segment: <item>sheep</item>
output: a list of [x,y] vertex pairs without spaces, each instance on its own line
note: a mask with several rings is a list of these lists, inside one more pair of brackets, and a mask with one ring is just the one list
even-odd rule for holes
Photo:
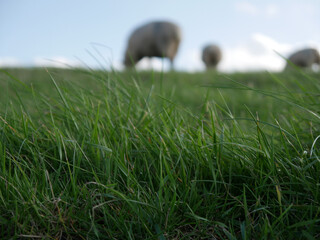
[[204,47],[202,53],[202,60],[205,64],[207,69],[216,69],[216,68],[222,57],[222,53],[220,49],[217,45],[216,45],[211,44]]
[[139,27],[133,31],[129,38],[127,46],[125,53],[124,65],[127,67],[131,67],[144,57],[160,57],[169,58],[171,67],[173,70],[173,62],[177,52],[181,39],[181,32],[180,28],[176,24],[166,21],[154,21]]
[[307,48],[296,52],[289,56],[287,64],[285,68],[285,70],[290,68],[290,62],[299,67],[304,68],[311,68],[313,64],[320,64],[320,57],[319,53],[316,49],[312,48]]

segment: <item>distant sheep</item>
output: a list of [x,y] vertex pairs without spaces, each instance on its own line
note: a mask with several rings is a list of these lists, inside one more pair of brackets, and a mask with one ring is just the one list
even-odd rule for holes
[[203,49],[202,54],[202,59],[205,64],[207,69],[215,69],[222,57],[222,53],[220,49],[217,45],[208,45]]
[[173,68],[173,62],[177,52],[181,39],[181,31],[179,27],[173,23],[164,21],[155,21],[141,26],[134,30],[129,39],[125,55],[124,63],[126,67],[130,67],[135,64],[144,57],[162,57],[169,58],[171,64],[171,68]]
[[[313,64],[320,64],[320,57],[319,52],[315,49],[311,48],[307,48],[296,52],[289,56],[288,60],[295,65],[302,68],[311,68]],[[290,67],[290,63],[287,63],[286,67],[285,69],[291,68]]]

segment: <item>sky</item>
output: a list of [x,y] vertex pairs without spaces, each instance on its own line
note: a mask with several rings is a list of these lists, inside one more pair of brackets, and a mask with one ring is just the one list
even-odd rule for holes
[[[307,47],[313,47],[320,50],[320,0],[270,0],[266,1],[232,0],[219,1],[215,0],[203,0],[199,1],[183,0],[168,0],[156,1],[138,0],[132,1],[126,0],[56,0],[52,1],[36,0],[0,0],[0,67],[8,66],[33,67],[31,66],[82,67],[111,69],[109,68],[123,69],[123,60],[128,38],[133,30],[141,25],[154,20],[169,20],[179,25],[182,31],[182,40],[175,61],[175,68],[180,71],[202,71],[206,68],[201,60],[202,48],[207,44],[213,43],[221,47],[223,56],[217,70],[226,72],[241,71],[281,71],[286,63],[283,57],[288,57],[292,52]],[[143,69],[152,68],[156,70],[168,69],[169,61],[156,58],[140,60],[136,68]]]

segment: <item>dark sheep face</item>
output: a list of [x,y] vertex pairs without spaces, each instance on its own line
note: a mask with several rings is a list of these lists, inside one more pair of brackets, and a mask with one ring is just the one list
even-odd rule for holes
[[315,54],[316,54],[316,58],[315,63],[316,63],[320,65],[320,55],[317,51]]

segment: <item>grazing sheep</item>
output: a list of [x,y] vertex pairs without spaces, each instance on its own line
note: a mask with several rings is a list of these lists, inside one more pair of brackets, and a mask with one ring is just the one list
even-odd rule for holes
[[202,54],[202,59],[205,64],[207,69],[215,69],[222,57],[222,53],[220,49],[217,45],[208,45],[203,49]]
[[176,25],[170,22],[162,21],[155,21],[141,26],[134,30],[129,39],[127,47],[125,54],[125,58],[124,63],[126,67],[130,67],[135,64],[144,57],[164,57],[169,58],[171,64],[171,68],[173,68],[173,61],[177,52],[181,38],[181,32],[180,28]]
[[[313,64],[320,64],[320,57],[319,52],[315,49],[311,48],[307,48],[296,52],[289,56],[288,60],[295,65],[302,68],[311,68]],[[285,69],[289,69],[290,67],[290,63],[287,63]]]

